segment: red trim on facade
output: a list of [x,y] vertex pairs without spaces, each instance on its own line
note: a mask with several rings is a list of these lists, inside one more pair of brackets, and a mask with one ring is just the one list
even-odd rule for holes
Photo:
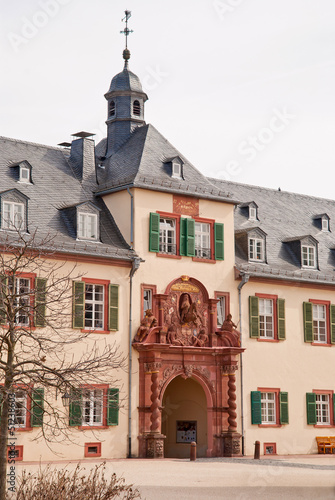
[[176,258],[181,259],[180,252],[180,222],[181,216],[180,214],[157,211],[156,213],[165,218],[174,219],[176,222],[176,254],[170,254],[156,253],[157,256],[160,257]]
[[9,465],[14,464],[15,464],[16,461],[22,461],[23,459],[23,445],[15,445],[15,447],[13,451],[17,451],[18,452],[17,456],[9,457],[10,446],[7,446],[7,462]]
[[278,296],[276,295],[271,294],[255,293],[255,295],[259,298],[272,300],[273,304],[273,338],[261,337],[260,335],[257,339],[257,341],[266,342],[279,342],[278,337],[278,325],[277,304]]
[[87,333],[89,331],[93,333],[105,334],[109,334],[111,333],[108,329],[108,308],[109,304],[108,287],[111,281],[107,280],[82,277],[82,281],[88,284],[104,285],[104,327],[102,330],[85,328],[80,330],[82,331],[80,332],[86,332]]
[[[263,443],[264,449],[264,455],[275,455],[277,454],[277,450],[276,443],[270,442],[265,442]],[[270,447],[271,445],[273,448],[273,453],[266,453],[266,447]]]
[[[101,442],[96,442],[92,443],[85,443],[84,454],[85,457],[101,457]],[[92,452],[89,451],[89,448],[93,448],[91,447],[97,448],[97,451],[92,453]]]
[[144,290],[149,289],[151,290],[152,298],[152,311],[155,317],[156,316],[157,317],[156,305],[154,299],[154,297],[157,293],[157,286],[155,285],[145,284],[141,284],[141,318],[145,317],[144,316],[144,300],[143,296],[144,294]]
[[323,343],[319,342],[314,342],[310,343],[314,346],[322,346],[331,347],[332,345],[330,341],[330,332],[331,328],[330,319],[330,307],[331,303],[332,302],[323,300],[315,299],[309,299],[309,302],[313,304],[326,306],[326,324],[327,342]]
[[315,423],[314,428],[320,429],[318,428],[333,428],[335,427],[334,420],[334,403],[333,405],[334,391],[332,390],[317,390],[313,389],[312,392],[316,394],[323,395],[329,395],[329,412],[330,424],[316,424]]
[[282,426],[280,423],[280,412],[279,393],[282,391],[278,388],[264,388],[260,387],[262,388],[257,388],[258,391],[265,393],[275,393],[275,397],[276,415],[276,422],[273,424],[265,423],[267,424],[258,424],[258,427],[265,428],[269,427],[273,428],[275,427],[277,428]]
[[80,430],[96,430],[108,429],[109,427],[107,424],[107,416],[108,396],[107,392],[110,385],[106,384],[84,384],[79,387],[82,389],[91,389],[89,390],[102,389],[103,391],[103,421],[102,425],[98,426],[91,426],[87,425],[83,426],[78,426],[79,431]]

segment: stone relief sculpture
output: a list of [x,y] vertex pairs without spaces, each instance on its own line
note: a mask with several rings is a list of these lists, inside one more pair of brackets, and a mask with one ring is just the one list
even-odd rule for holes
[[150,329],[156,327],[158,324],[156,317],[153,314],[151,309],[147,309],[145,315],[146,316],[142,319],[141,324],[134,339],[135,342],[141,342],[144,340],[148,333]]
[[236,331],[237,326],[232,320],[232,315],[228,314],[226,319],[223,323],[220,330],[215,333],[220,337],[222,341],[224,346],[233,347],[240,347],[240,332]]

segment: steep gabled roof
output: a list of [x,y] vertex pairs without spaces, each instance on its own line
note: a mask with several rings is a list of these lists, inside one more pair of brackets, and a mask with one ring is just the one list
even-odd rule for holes
[[[230,193],[232,197],[237,199],[242,203],[253,199],[258,206],[258,216],[257,226],[266,233],[267,263],[247,262],[237,250],[236,255],[236,265],[240,270],[261,276],[291,279],[302,281],[335,283],[335,233],[330,231],[323,231],[315,225],[315,214],[321,214],[326,213],[331,219],[335,218],[335,201],[260,187],[211,178],[210,181],[220,189]],[[301,264],[287,242],[294,242],[308,237],[312,238],[317,243],[318,253],[318,270],[301,269]],[[238,233],[242,230],[246,231],[250,228],[255,228],[255,221],[247,220],[238,206],[235,211],[235,229]]]
[[[63,252],[129,260],[135,255],[123,238],[113,218],[102,200],[95,197],[92,191],[92,178],[87,183],[80,182],[73,167],[69,161],[69,152],[58,148],[0,137],[0,187],[2,192],[13,189],[17,189],[28,198],[28,230],[31,235],[36,230],[39,237],[54,236],[57,243],[57,250]],[[61,214],[61,208],[77,205],[88,201],[93,202],[101,211],[101,241],[78,241],[74,232]],[[16,182],[12,175],[10,165],[27,160],[31,166],[34,178],[34,184]],[[5,238],[7,231],[0,231],[0,238]]]
[[[232,203],[236,201],[221,189],[215,186],[199,171],[151,125],[145,125],[135,129],[130,137],[115,153],[103,162],[105,168],[98,171],[99,188],[96,193],[101,194],[111,192],[128,187],[133,187],[194,196]],[[167,161],[178,156],[183,160],[183,180],[171,177],[171,168]],[[105,139],[97,147],[98,151],[103,151],[105,147]]]

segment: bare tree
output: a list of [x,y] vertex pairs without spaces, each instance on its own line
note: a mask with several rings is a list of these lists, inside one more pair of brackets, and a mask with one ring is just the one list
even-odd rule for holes
[[[1,413],[0,436],[0,500],[5,500],[7,485],[6,475],[8,438],[15,426],[11,412],[11,400],[19,389],[24,399],[29,395],[34,412],[32,416],[41,428],[41,432],[46,442],[63,439],[70,436],[62,405],[53,404],[60,394],[75,394],[84,385],[115,382],[115,372],[123,366],[124,358],[115,345],[108,344],[103,341],[95,342],[89,332],[71,328],[72,305],[72,293],[84,293],[82,288],[73,290],[73,281],[80,278],[76,266],[69,269],[69,264],[56,258],[56,246],[52,237],[38,238],[36,233],[30,236],[19,231],[11,231],[0,244],[0,407]],[[43,397],[44,390],[50,397]]]

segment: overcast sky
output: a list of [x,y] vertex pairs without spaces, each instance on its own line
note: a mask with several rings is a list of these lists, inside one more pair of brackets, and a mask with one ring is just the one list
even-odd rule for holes
[[95,133],[97,142],[106,134],[106,102],[104,96],[114,75],[122,70],[124,41],[122,18],[126,8],[133,12],[128,26],[133,30],[128,43],[131,52],[130,69],[139,76],[149,99],[146,104],[145,119],[154,126],[204,174],[240,182],[335,199],[335,0],[142,0],[37,0],[0,0],[1,9],[0,30],[3,67],[0,85],[0,135],[50,145],[71,140],[71,134],[83,130]]

